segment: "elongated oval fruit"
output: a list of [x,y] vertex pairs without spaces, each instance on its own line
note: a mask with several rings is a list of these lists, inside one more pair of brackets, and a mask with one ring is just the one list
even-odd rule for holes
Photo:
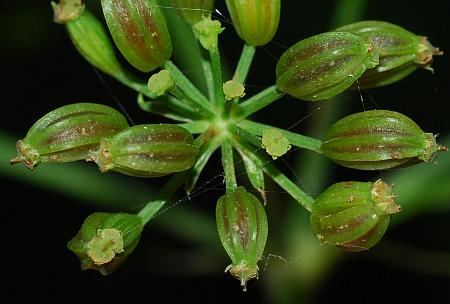
[[127,175],[141,177],[156,177],[187,170],[193,166],[195,162],[198,149],[194,144],[194,140],[191,134],[184,128],[176,125],[166,124],[146,124],[144,125],[137,125],[124,130],[111,138],[106,138],[101,141],[99,150],[91,154],[91,158],[96,162],[102,172],[106,172],[110,170],[116,171]]
[[246,283],[250,279],[258,277],[258,268],[257,264],[263,254],[268,232],[268,228],[267,219],[264,208],[259,200],[253,195],[249,193],[242,187],[238,187],[235,191],[227,193],[219,199],[216,208],[216,222],[219,235],[222,244],[233,263],[227,267],[225,271],[228,271],[241,282],[241,286],[245,289]]
[[345,167],[364,170],[378,170],[410,165],[420,162],[429,162],[433,161],[437,152],[446,150],[446,148],[437,144],[433,133],[424,133],[415,122],[401,113],[384,110],[373,110],[350,115],[340,120],[330,127],[324,137],[321,150],[326,157]]
[[160,6],[156,0],[101,0],[103,12],[109,29],[115,43],[128,62],[140,71],[148,72],[162,66],[172,56],[172,44],[163,13],[161,11]]
[[374,51],[374,47],[363,38],[355,34],[348,32],[328,32],[311,37],[300,41],[286,51],[280,58],[277,64],[276,70],[277,80],[277,86],[279,90],[299,99],[311,101],[329,99],[340,93],[351,86],[367,69],[375,67],[378,63],[378,52]]
[[118,60],[112,43],[102,23],[90,12],[86,9],[79,17],[66,23],[66,27],[72,42],[81,55],[91,64],[109,75],[117,75],[122,72],[122,68]]
[[358,81],[363,87],[377,87],[389,84],[397,81],[405,77],[420,67],[429,69],[434,55],[442,55],[441,51],[430,44],[426,37],[417,35],[399,26],[387,22],[379,21],[361,21],[338,28],[336,31],[346,31],[355,33],[371,42],[374,48],[378,51],[380,56],[379,65],[366,71]]
[[254,46],[261,46],[267,44],[272,39],[276,32],[279,24],[281,3],[281,0],[248,0],[244,1],[240,0],[226,0],[227,7],[231,17],[233,25],[240,37],[248,44]]
[[102,275],[107,275],[111,273],[121,266],[136,247],[139,242],[144,225],[140,217],[136,215],[121,213],[112,213],[96,212],[87,217],[78,233],[68,242],[67,246],[80,260],[82,270],[92,269],[99,271]]
[[380,241],[382,237],[385,233],[389,224],[391,214],[398,213],[401,209],[395,202],[396,195],[392,193],[392,188],[381,180],[374,182],[357,182],[353,181],[337,183],[332,185],[316,198],[314,202],[310,218],[311,227],[317,239],[324,244],[336,245],[348,251],[362,251],[370,248]]
[[29,130],[24,139],[17,142],[17,148],[18,156],[10,161],[12,164],[22,162],[30,169],[34,169],[37,164],[41,162],[67,162],[86,159],[91,151],[97,150],[101,139],[105,137],[111,136],[129,127],[128,123],[123,115],[114,109],[105,105],[90,103],[77,103],[61,107],[48,113],[36,122]]
[[214,0],[169,0],[166,2],[169,2],[173,8],[177,10],[177,13],[181,15],[185,21],[192,25],[193,25],[201,21],[205,18],[210,18],[210,16],[214,6]]

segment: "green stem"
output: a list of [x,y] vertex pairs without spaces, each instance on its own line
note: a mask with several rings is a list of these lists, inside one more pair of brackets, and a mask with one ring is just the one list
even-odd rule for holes
[[250,67],[254,57],[255,51],[256,50],[254,46],[252,46],[245,44],[242,51],[239,61],[232,79],[242,84],[244,84],[246,80]]
[[190,118],[193,120],[199,120],[203,118],[199,113],[200,112],[196,111],[191,107],[184,102],[174,97],[169,94],[166,94],[166,95],[159,97],[158,100],[165,104],[173,111]]
[[320,147],[322,143],[320,140],[288,131],[268,125],[247,120],[244,120],[236,124],[240,127],[246,131],[259,136],[263,136],[262,135],[265,129],[269,128],[273,128],[278,130],[282,132],[291,145],[298,147],[303,148],[319,153],[321,153]]
[[124,70],[122,70],[122,72],[118,74],[112,75],[117,80],[123,84],[136,91],[151,99],[156,99],[157,97],[156,95],[150,92],[147,86],[147,83],[143,83],[140,79],[128,71]]
[[[208,83],[207,75],[203,73],[204,69],[203,70],[204,53],[197,40],[192,30],[192,26],[181,20],[177,10],[173,9],[164,9],[164,15],[168,18],[166,18],[170,34],[171,32],[172,41],[176,41],[178,43],[173,43],[173,52],[176,58],[176,63],[179,68],[185,71],[193,71],[189,75],[190,81],[202,92],[207,92],[208,88]],[[169,1],[163,1],[167,4]]]
[[[146,83],[142,83],[137,77],[126,71],[121,72],[123,73],[114,76],[117,80],[141,94],[153,100],[160,99],[165,99],[166,106],[170,108],[175,112],[189,118],[195,119],[199,119],[198,111],[193,111],[191,107],[182,102],[170,97],[159,97],[149,91],[148,87]],[[141,103],[139,105],[142,109],[146,111],[150,111],[150,108],[144,105],[141,99]],[[207,113],[202,108],[203,113]],[[207,103],[209,109],[210,108],[209,103]],[[166,116],[158,113],[154,113],[164,116]]]
[[205,79],[209,99],[212,100],[215,98],[215,91],[214,78],[210,61],[206,59],[202,56],[201,64]]
[[212,113],[211,109],[211,105],[208,100],[190,81],[177,67],[177,66],[170,61],[167,61],[163,68],[169,70],[177,87],[179,87],[191,100],[195,101],[197,105],[203,109],[203,111],[207,111]]
[[200,113],[203,117],[210,118],[214,116],[214,115],[211,111],[204,107],[198,102],[190,96],[183,90],[176,86],[173,86],[169,91],[170,95],[171,94],[192,108]]
[[183,127],[188,130],[191,134],[200,134],[205,132],[208,128],[210,124],[206,121],[203,121],[199,120],[201,121],[187,122],[189,123],[179,124],[179,126]]
[[283,92],[277,90],[276,85],[274,85],[264,90],[248,99],[241,104],[240,103],[241,110],[240,117],[245,118],[267,106],[279,99],[285,95]]
[[215,102],[218,112],[221,113],[224,107],[225,103],[225,99],[223,91],[222,66],[221,68],[220,52],[218,48],[214,48],[209,51],[211,61],[211,65],[214,83],[215,97]]
[[158,195],[156,199],[151,201],[137,214],[142,220],[144,225],[148,223],[154,216],[167,202],[178,188],[183,184],[185,177],[185,172],[181,172],[171,177],[171,178],[165,185]]
[[255,146],[259,148],[263,147],[262,146],[262,142],[261,137],[242,128],[238,126],[234,125],[230,127],[232,132],[246,140]]
[[182,109],[173,110],[168,104],[167,102],[163,102],[160,100],[145,100],[142,94],[139,92],[137,100],[138,105],[143,111],[151,113],[168,118],[174,120],[182,122],[191,122],[193,118],[190,112],[183,113]]
[[216,137],[211,140],[203,144],[197,157],[196,163],[194,165],[190,170],[190,172],[187,177],[185,189],[187,193],[191,193],[196,184],[201,173],[212,155],[221,145],[221,141],[219,137]]
[[234,138],[233,144],[240,150],[248,156],[258,167],[262,168],[265,173],[276,183],[283,189],[287,192],[304,207],[307,211],[311,212],[314,199],[302,190],[274,166],[262,156],[253,149],[247,142],[241,141],[238,139]]
[[234,162],[233,157],[233,153],[231,141],[229,138],[225,138],[222,142],[221,148],[222,156],[222,163],[225,175],[226,185],[226,190],[229,191],[234,191],[237,187],[237,183],[235,173]]

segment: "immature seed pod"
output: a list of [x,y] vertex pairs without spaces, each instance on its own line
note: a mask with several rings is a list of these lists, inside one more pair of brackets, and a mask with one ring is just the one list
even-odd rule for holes
[[102,275],[107,275],[111,273],[121,266],[136,247],[139,241],[143,228],[143,224],[140,216],[123,213],[108,213],[99,212],[91,214],[87,217],[78,233],[68,242],[67,246],[71,251],[77,255],[80,260],[82,270],[92,269],[99,271]]
[[380,241],[387,229],[390,219],[390,215],[398,212],[402,209],[394,202],[396,195],[392,193],[392,188],[381,180],[374,182],[357,182],[353,181],[334,184],[324,191],[314,202],[310,219],[310,222],[313,232],[318,240],[325,244],[336,245],[348,251],[362,251],[370,248]]
[[140,71],[148,72],[162,66],[172,56],[172,44],[164,16],[157,1],[155,0],[101,0],[103,12],[108,26],[115,43],[128,62]]
[[67,162],[86,159],[91,151],[97,150],[101,139],[105,137],[111,136],[129,127],[128,123],[123,115],[114,109],[105,105],[90,103],[77,103],[64,106],[54,110],[48,113],[40,119],[31,127],[23,140],[19,140],[16,145],[17,147],[18,156],[10,161],[12,164],[23,162],[30,169],[34,169],[37,164],[41,162]]
[[340,120],[330,127],[324,136],[321,150],[326,157],[345,167],[364,170],[379,170],[410,165],[420,162],[429,162],[433,161],[437,152],[446,150],[446,148],[437,144],[433,134],[424,132],[415,122],[401,113],[384,110],[373,110],[350,115]]
[[369,41],[380,55],[379,61],[379,65],[366,71],[358,81],[359,84],[364,87],[377,87],[389,84],[397,81],[407,76],[419,67],[429,69],[434,55],[442,55],[441,51],[430,44],[426,37],[414,34],[399,26],[387,22],[377,21],[361,21],[338,28],[336,31],[346,31],[355,33]]
[[106,172],[110,170],[116,171],[127,175],[141,177],[153,177],[162,176],[177,172],[184,171],[192,167],[195,162],[198,149],[194,144],[193,136],[184,128],[176,125],[166,124],[147,124],[145,125],[137,125],[124,130],[112,137],[102,139],[99,150],[91,154],[91,158],[96,162],[102,172]]
[[122,68],[118,60],[112,43],[102,23],[90,12],[86,9],[79,17],[66,23],[66,27],[72,42],[82,56],[91,64],[109,75],[117,75],[122,72]]
[[280,14],[281,0],[248,0],[244,1],[240,0],[226,0],[227,7],[231,17],[234,28],[238,34],[248,45],[257,46],[261,46],[267,44],[274,36],[277,30],[279,24]]
[[286,51],[280,58],[277,64],[276,70],[277,80],[277,86],[279,90],[299,99],[312,101],[328,99],[340,93],[351,86],[367,69],[375,67],[378,63],[378,52],[374,51],[373,46],[365,41],[365,39],[355,34],[347,32],[328,32],[304,39],[297,43]]
[[219,199],[216,208],[216,222],[219,235],[221,242],[232,262],[224,271],[228,271],[241,282],[241,286],[245,289],[246,283],[250,279],[258,277],[258,268],[257,264],[263,254],[268,232],[268,228],[267,219],[264,208],[259,200],[253,195],[249,193],[242,187],[238,187],[235,191],[227,193]]
[[181,15],[185,21],[192,25],[193,25],[201,21],[205,18],[210,18],[210,16],[214,6],[214,0],[165,0],[178,11],[176,12]]

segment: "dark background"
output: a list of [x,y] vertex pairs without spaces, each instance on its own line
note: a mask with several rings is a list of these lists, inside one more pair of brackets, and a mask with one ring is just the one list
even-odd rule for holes
[[[272,302],[266,291],[271,286],[262,279],[244,294],[234,280],[222,273],[227,261],[219,253],[219,262],[226,261],[215,270],[196,275],[188,272],[190,266],[171,260],[172,255],[154,254],[161,247],[184,251],[190,244],[164,233],[164,229],[146,230],[140,246],[129,261],[113,275],[105,277],[91,271],[81,272],[76,258],[65,247],[66,242],[75,234],[84,218],[99,208],[66,196],[48,192],[2,174],[1,182],[3,195],[1,216],[2,238],[1,253],[3,285],[0,299],[7,303],[14,303],[28,296],[51,303],[65,303],[87,301],[123,302],[144,299],[149,302],[158,299],[165,301],[179,300],[205,302]],[[102,103],[117,107],[110,93],[91,66],[81,58],[71,44],[63,27],[52,22],[52,12],[48,1],[2,1],[0,8],[1,112],[0,127],[20,139],[38,118],[57,107],[73,102],[86,101]],[[378,260],[353,255],[337,266],[327,279],[317,287],[307,303],[356,302],[371,303],[401,299],[405,301],[421,299],[441,303],[449,302],[450,268],[445,275],[423,274],[390,265]],[[395,85],[363,92],[366,108],[379,108],[395,110],[413,118],[425,130],[445,136],[450,136],[450,119],[448,103],[450,99],[449,58],[445,54],[434,61],[435,74],[421,70]],[[329,29],[329,21],[335,6],[335,1],[318,0],[314,1],[283,1],[282,20],[275,40],[256,54],[254,72],[249,79],[250,92],[274,83],[274,70],[277,57],[289,46],[299,40]],[[433,44],[445,51],[450,49],[449,32],[450,26],[447,1],[402,1],[382,0],[369,2],[364,18],[389,21],[400,25],[415,33],[428,36]],[[449,220],[450,213],[446,211],[438,214],[420,216],[393,228],[389,233],[391,237],[421,248],[450,252]],[[312,110],[304,103],[286,99],[284,106],[274,105],[256,117],[279,126],[289,127]],[[136,105],[134,93],[105,76],[105,80],[115,96],[125,107],[137,124],[156,119],[140,111]],[[224,61],[236,62],[241,46],[229,24],[221,38]],[[189,208],[193,205],[205,214],[212,216],[215,201],[223,192],[212,188],[208,193],[198,197],[198,201],[180,204],[179,208]],[[342,101],[348,112],[362,111],[363,107],[358,94],[346,93]],[[204,182],[218,173],[214,166],[209,166]],[[164,270],[164,265],[178,265],[180,272]],[[219,10],[226,18],[228,14],[222,1],[218,1]],[[343,170],[336,173],[339,177],[351,173]],[[208,263],[207,257],[195,263]],[[155,271],[151,266],[152,262],[158,265]]]

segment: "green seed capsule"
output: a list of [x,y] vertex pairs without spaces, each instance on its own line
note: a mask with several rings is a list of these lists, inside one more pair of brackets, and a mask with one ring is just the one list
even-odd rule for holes
[[267,44],[272,39],[276,32],[279,24],[281,1],[279,0],[248,0],[244,1],[238,0],[226,0],[227,7],[231,17],[233,25],[239,35],[248,45],[257,46],[261,46]]
[[149,124],[145,125],[137,125],[122,131],[111,138],[106,138],[102,140],[99,150],[91,154],[91,158],[96,162],[102,172],[106,172],[110,170],[116,171],[127,175],[141,177],[156,177],[187,170],[193,166],[195,162],[198,149],[194,144],[193,136],[184,128],[176,125],[166,124]]
[[442,55],[438,48],[433,47],[428,41],[426,37],[416,35],[399,26],[387,22],[377,21],[364,21],[353,23],[339,28],[335,31],[346,31],[355,33],[364,38],[371,43],[380,56],[379,61],[379,65],[366,71],[357,82],[364,87],[377,87],[389,84],[397,81],[407,76],[419,67],[430,69],[433,56],[438,55]]
[[437,152],[446,150],[446,148],[438,145],[432,133],[424,133],[417,124],[405,115],[395,112],[384,110],[373,110],[350,115],[340,120],[330,127],[324,137],[321,150],[326,157],[345,167],[364,170],[378,170],[414,164],[421,161],[428,162],[433,161]]
[[390,215],[398,212],[402,209],[396,204],[394,200],[396,196],[392,192],[392,188],[380,179],[373,183],[369,182],[343,182],[334,184],[324,191],[315,201],[312,210],[310,221],[313,232],[318,240],[325,244],[336,245],[348,251],[358,251],[367,250],[379,242],[386,231],[390,220]]
[[111,136],[129,127],[124,116],[114,109],[104,105],[91,103],[77,103],[64,106],[50,112],[37,121],[29,130],[24,139],[17,142],[17,146],[18,156],[10,161],[12,164],[22,162],[30,169],[34,169],[37,164],[41,162],[67,162],[86,159],[90,151],[97,150],[100,142],[101,138]]
[[253,195],[249,193],[243,187],[239,187],[233,192],[228,192],[218,200],[216,208],[216,220],[219,236],[223,246],[233,263],[227,267],[225,271],[229,271],[235,277],[240,280],[242,286],[245,291],[246,282],[251,279],[258,277],[258,268],[257,264],[263,254],[268,232],[268,228],[267,219],[264,208],[259,200]]
[[73,43],[79,52],[88,62],[109,75],[116,75],[122,73],[122,68],[116,56],[113,45],[105,29],[100,21],[91,13],[86,9],[83,14],[76,19],[67,23],[66,24],[66,28]]
[[166,0],[170,5],[174,7],[177,11],[183,18],[185,21],[192,25],[196,24],[206,18],[210,18],[211,12],[214,6],[214,0]]
[[123,213],[109,213],[97,212],[88,216],[76,236],[69,241],[67,246],[71,251],[77,255],[80,260],[82,270],[92,269],[98,271],[104,275],[110,274],[122,265],[138,244],[143,228],[143,224],[141,218],[136,215],[132,215]]
[[101,2],[104,15],[108,26],[115,43],[128,62],[140,71],[148,72],[162,66],[172,56],[172,45],[164,16],[156,0],[102,0]]
[[329,99],[340,93],[351,86],[368,68],[372,68],[378,64],[378,52],[374,51],[372,46],[361,37],[355,34],[347,32],[329,32],[321,34],[302,40],[287,50],[280,58],[277,64],[276,70],[277,80],[277,86],[279,90],[299,99],[311,101]]

